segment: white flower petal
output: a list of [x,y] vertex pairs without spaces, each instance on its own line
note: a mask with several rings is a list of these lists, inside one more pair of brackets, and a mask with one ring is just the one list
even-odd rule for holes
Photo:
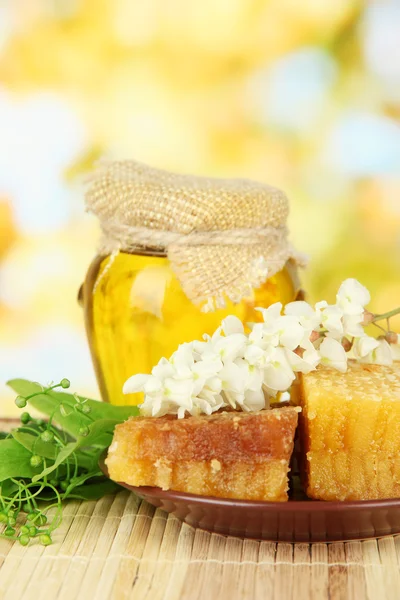
[[386,340],[379,340],[378,346],[370,353],[364,357],[360,359],[360,362],[390,366],[393,362],[393,356],[391,347]]
[[356,340],[353,346],[354,355],[359,358],[363,358],[375,350],[379,345],[379,341],[374,338],[367,335],[363,335],[363,336]]
[[214,347],[216,351],[220,356],[223,362],[227,362],[235,360],[239,356],[243,355],[247,344],[247,337],[243,334],[233,334],[226,337],[222,337],[215,343]]
[[350,278],[344,281],[339,288],[337,295],[337,305],[348,315],[361,313],[364,307],[370,302],[370,292],[362,284],[355,279]]
[[290,350],[294,350],[298,347],[304,336],[304,328],[298,321],[297,317],[291,316],[282,316],[277,319],[277,327],[279,335],[280,344]]
[[344,333],[342,318],[343,318],[343,312],[341,308],[335,305],[329,305],[321,309],[321,323],[324,328],[331,334],[338,337],[342,337]]
[[233,363],[230,363],[225,365],[221,371],[220,370],[219,377],[221,378],[222,386],[223,391],[233,392],[237,393],[241,393],[244,391],[245,383],[245,376],[242,369]]
[[227,337],[232,334],[240,333],[238,334],[244,334],[244,328],[243,324],[239,318],[235,316],[231,315],[227,317],[222,321],[222,329]]
[[272,361],[264,368],[264,384],[270,389],[278,391],[286,391],[290,386],[295,377],[295,375],[287,359],[285,352],[282,348],[276,348]]
[[250,390],[246,390],[244,397],[244,405],[251,411],[258,411],[264,409],[266,404],[264,393],[261,389],[257,391]]
[[278,302],[273,304],[267,308],[257,307],[254,309],[262,313],[264,322],[267,324],[273,323],[280,315],[282,310],[282,303]]
[[125,383],[123,387],[123,393],[128,394],[135,393],[143,390],[144,386],[151,376],[151,375],[140,374],[136,374],[129,378]]
[[363,313],[352,315],[343,315],[343,330],[345,335],[352,337],[359,337],[364,336],[364,329],[362,325],[363,320],[364,316]]
[[319,350],[321,357],[321,363],[325,365],[336,369],[342,372],[346,372],[347,368],[347,356],[345,351],[341,343],[334,339],[327,337],[322,341]]

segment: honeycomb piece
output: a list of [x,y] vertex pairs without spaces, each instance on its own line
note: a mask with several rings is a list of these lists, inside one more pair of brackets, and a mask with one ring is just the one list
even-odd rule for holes
[[208,416],[190,417],[179,420],[174,417],[148,418],[143,417],[133,418],[116,427],[106,462],[111,479],[135,486],[153,486],[201,495],[241,499],[287,501],[289,461],[293,450],[294,433],[296,429],[299,409],[292,406],[254,413],[234,412],[222,412]]
[[358,500],[400,497],[400,362],[390,366],[363,364],[350,361],[347,372],[343,373],[322,367],[302,377],[300,385],[300,403],[302,407],[300,418],[300,437],[302,444],[302,457],[301,461],[306,492],[309,497],[324,500]]

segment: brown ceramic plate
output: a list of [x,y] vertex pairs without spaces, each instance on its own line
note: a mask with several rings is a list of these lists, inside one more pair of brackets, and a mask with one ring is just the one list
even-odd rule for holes
[[[292,497],[288,502],[280,503],[256,501],[248,501],[201,496],[169,490],[165,491],[155,487],[135,487],[123,482],[117,482],[151,504],[168,512],[192,526],[221,534],[279,542],[322,542],[355,540],[379,537],[400,533],[400,499],[392,499],[365,501],[322,502],[305,499],[295,499],[303,497],[297,485],[291,492]],[[99,466],[107,477],[108,473],[103,457]]]

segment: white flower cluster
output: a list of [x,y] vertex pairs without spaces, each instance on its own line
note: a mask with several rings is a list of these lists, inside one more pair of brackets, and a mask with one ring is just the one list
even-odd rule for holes
[[391,346],[384,340],[377,340],[365,334],[363,326],[366,305],[370,302],[370,295],[367,289],[354,279],[348,279],[341,284],[334,306],[324,301],[319,302],[313,307],[305,301],[298,301],[287,304],[282,312],[282,303],[276,303],[268,308],[258,308],[263,317],[263,322],[249,325],[250,332],[246,335],[242,322],[235,316],[228,316],[212,336],[205,335],[204,340],[182,344],[169,360],[162,358],[149,375],[136,374],[125,383],[124,394],[144,391],[145,399],[140,409],[143,415],[159,416],[176,413],[180,419],[187,413],[194,415],[202,413],[210,414],[227,405],[251,412],[269,406],[269,398],[289,389],[298,372],[307,373],[315,369],[320,363],[344,372],[347,368],[346,340],[355,358],[363,362],[373,362],[379,364],[390,364],[392,360]]

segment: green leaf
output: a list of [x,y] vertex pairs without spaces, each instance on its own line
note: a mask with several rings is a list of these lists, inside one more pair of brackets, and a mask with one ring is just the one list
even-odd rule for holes
[[0,482],[12,478],[33,478],[38,471],[30,465],[30,460],[32,453],[14,439],[8,439],[0,440]]
[[[115,424],[125,421],[131,416],[136,416],[140,413],[138,407],[134,406],[116,406],[98,401],[94,400],[86,400],[85,405],[89,406],[91,410],[88,415],[73,410],[79,403],[74,395],[63,392],[57,392],[53,390],[46,393],[41,393],[28,400],[30,405],[48,417],[55,415],[55,419],[62,429],[75,437],[78,437],[80,428],[100,419],[110,419],[115,421]],[[8,384],[16,393],[25,397],[35,393],[40,392],[43,388],[39,384],[22,379],[15,379],[8,382]],[[59,409],[61,404],[71,407],[71,412],[67,415],[63,415]],[[96,443],[100,445],[105,445],[107,437],[102,440],[100,438]],[[84,397],[77,396],[81,401],[85,400]]]
[[96,483],[86,483],[85,485],[76,487],[68,497],[72,499],[76,498],[84,500],[96,500],[108,494],[113,494],[117,492],[122,490],[121,486],[110,480],[103,478],[103,480]]
[[111,444],[114,428],[117,422],[113,419],[101,419],[88,426],[89,432],[87,436],[79,436],[75,442],[68,443],[65,447],[60,450],[53,465],[48,466],[43,471],[32,478],[32,482],[37,482],[54,471],[57,467],[63,463],[75,452],[80,448],[100,445],[101,448],[106,448]]
[[11,431],[11,433],[14,439],[32,453],[38,454],[38,455],[48,459],[54,460],[56,456],[56,448],[54,443],[49,442],[45,442],[39,437],[16,429]]

